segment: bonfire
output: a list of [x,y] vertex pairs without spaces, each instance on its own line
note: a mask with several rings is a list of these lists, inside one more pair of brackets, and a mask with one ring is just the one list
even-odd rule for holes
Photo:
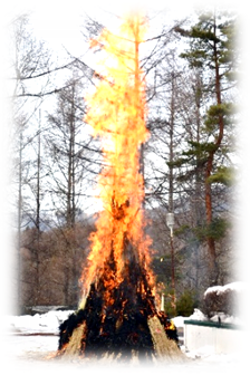
[[140,68],[139,47],[144,41],[147,26],[145,18],[138,15],[133,15],[125,19],[116,34],[104,29],[99,37],[91,42],[92,48],[99,50],[102,57],[95,75],[96,81],[96,90],[86,98],[88,110],[85,120],[91,127],[94,137],[99,137],[102,142],[103,162],[104,166],[98,178],[97,196],[101,199],[102,209],[96,221],[96,229],[90,236],[91,249],[88,258],[88,262],[80,280],[82,287],[82,298],[78,310],[67,319],[60,327],[60,334],[58,356],[73,355],[85,357],[98,357],[106,355],[112,355],[117,358],[130,358],[134,355],[145,358],[155,357],[176,359],[181,357],[181,352],[178,347],[178,340],[175,327],[165,313],[157,310],[155,298],[155,278],[150,267],[151,259],[151,239],[145,233],[146,222],[144,208],[145,191],[142,170],[142,149],[149,136],[145,121],[146,117],[145,80],[144,71]]

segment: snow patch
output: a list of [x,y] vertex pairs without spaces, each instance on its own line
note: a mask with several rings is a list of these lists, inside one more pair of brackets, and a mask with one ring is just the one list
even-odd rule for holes
[[220,321],[224,323],[228,323],[238,325],[238,326],[243,325],[242,320],[240,318],[224,314],[225,313],[219,313],[210,318],[210,321],[216,322]]
[[193,313],[192,315],[188,317],[178,316],[171,319],[174,323],[177,328],[182,327],[184,327],[184,321],[187,320],[197,320],[202,321],[207,320],[206,316],[202,313],[203,312],[196,308],[195,308]]
[[194,312],[190,317],[185,318],[185,320],[194,320],[203,321],[207,320],[207,318],[202,312],[202,311],[196,308],[195,307]]
[[69,315],[75,311],[67,310],[69,311],[50,311],[44,314],[36,314],[33,316],[28,315],[20,316],[14,316],[6,317],[6,324],[9,330],[25,334],[38,333],[46,333],[59,334],[59,326],[63,321],[67,319]]
[[[18,371],[21,364],[27,364],[27,369],[26,373],[30,372],[30,366],[34,364],[34,371],[37,372],[37,363],[44,365],[46,369],[52,366],[53,374],[58,373],[51,362],[44,359],[49,355],[56,352],[58,345],[58,328],[61,322],[67,319],[70,314],[75,311],[67,310],[69,311],[50,311],[44,314],[37,314],[33,316],[26,315],[24,316],[13,316],[5,317],[6,324],[11,328],[14,334],[8,335],[4,338],[4,358],[8,364],[12,363],[15,358]],[[234,368],[238,369],[239,365],[242,361],[238,354],[234,356],[230,354],[215,354],[213,347],[207,345],[199,348],[193,351],[187,352],[182,345],[182,350],[190,360],[183,368],[178,365],[171,365],[172,372],[178,372],[180,375],[189,373],[193,374],[204,374],[204,371],[209,370],[214,373],[215,367],[221,373],[225,372],[229,373]],[[198,320],[202,320],[206,319],[204,315],[199,309],[195,309],[193,314],[189,317],[184,317],[180,316],[173,318],[174,324],[178,327],[184,327],[184,320],[191,319]],[[78,370],[82,372],[84,365],[77,360],[76,363],[70,362],[70,367],[67,372],[67,374],[73,370]],[[50,336],[46,336],[46,333],[53,333],[56,335]],[[38,333],[38,335],[32,336],[32,333]],[[39,333],[45,334],[43,337]],[[17,336],[15,333],[19,333]]]
[[175,317],[171,319],[174,323],[174,324],[177,328],[182,327],[184,327],[184,321],[186,318],[182,316],[178,316],[176,317]]
[[191,316],[187,317],[184,317],[180,316],[172,318],[172,319],[174,323],[177,328],[182,327],[184,327],[184,321],[188,320],[203,321],[210,321],[218,323],[219,321],[222,323],[227,323],[234,324],[238,326],[243,326],[243,322],[240,318],[224,314],[225,313],[219,313],[213,316],[212,318],[208,319],[199,309],[195,308],[194,312]]
[[227,284],[223,286],[216,286],[210,287],[205,291],[204,296],[204,297],[210,293],[215,293],[218,295],[222,294],[230,290],[233,291],[237,292],[241,292],[245,290],[245,283],[241,282],[237,281],[239,282],[234,282]]

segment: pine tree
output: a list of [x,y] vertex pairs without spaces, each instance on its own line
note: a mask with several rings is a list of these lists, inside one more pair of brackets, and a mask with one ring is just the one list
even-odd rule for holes
[[191,68],[200,71],[203,77],[203,92],[206,93],[206,107],[201,132],[201,139],[198,141],[188,141],[188,148],[179,160],[175,162],[175,166],[189,166],[189,177],[190,175],[190,167],[193,172],[202,167],[204,190],[205,212],[205,224],[203,224],[202,236],[206,239],[208,247],[210,274],[210,284],[217,284],[219,273],[217,260],[216,247],[216,241],[224,235],[227,227],[224,220],[217,217],[214,211],[213,202],[213,187],[215,184],[230,185],[232,181],[232,166],[228,164],[228,156],[232,149],[232,137],[229,135],[232,130],[232,126],[234,111],[234,107],[230,100],[230,90],[234,84],[234,44],[235,22],[233,17],[229,18],[224,15],[208,14],[199,17],[199,22],[188,31],[178,28],[175,30],[184,36],[190,38],[190,48],[180,56],[187,60]]

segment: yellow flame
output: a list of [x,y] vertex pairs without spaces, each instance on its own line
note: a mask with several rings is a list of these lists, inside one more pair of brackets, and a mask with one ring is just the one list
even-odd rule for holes
[[97,82],[95,93],[86,97],[88,110],[85,120],[92,128],[93,136],[102,138],[104,166],[98,180],[99,196],[102,202],[103,209],[100,213],[96,223],[96,231],[90,234],[91,250],[88,259],[88,267],[83,273],[81,280],[86,289],[104,269],[105,263],[112,250],[116,266],[116,274],[113,279],[113,283],[116,284],[122,281],[126,259],[125,251],[130,251],[128,244],[136,250],[137,261],[147,268],[150,262],[149,249],[152,240],[144,234],[144,213],[142,208],[144,197],[144,181],[140,169],[141,145],[149,138],[145,123],[146,108],[145,95],[145,83],[143,79],[143,72],[139,66],[139,46],[143,42],[147,28],[145,18],[135,15],[125,19],[116,35],[112,34],[106,28],[102,33],[99,38],[91,42],[92,48],[101,48],[103,57],[99,64],[96,73]]

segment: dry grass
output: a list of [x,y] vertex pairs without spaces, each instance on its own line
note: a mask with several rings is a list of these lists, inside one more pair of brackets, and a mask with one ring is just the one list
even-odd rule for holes
[[155,350],[156,354],[159,359],[175,361],[184,361],[185,357],[178,347],[175,341],[168,338],[165,332],[164,328],[161,324],[158,318],[159,317],[154,316],[154,317],[148,319],[148,324],[154,345]]
[[85,320],[82,324],[75,329],[74,330],[71,337],[69,342],[65,349],[64,355],[69,356],[78,355],[76,356],[80,355],[81,348],[82,342],[82,337],[84,337],[84,332],[86,328],[86,323]]
[[[168,338],[165,332],[164,328],[161,323],[157,316],[148,319],[148,326],[150,330],[155,351],[155,356],[152,354],[156,361],[162,360],[164,361],[179,362],[183,362],[187,359],[178,347],[175,341]],[[62,351],[63,357],[78,357],[82,355],[81,351],[82,339],[85,335],[86,326],[86,322],[84,322],[74,330],[69,342]],[[109,354],[107,352],[106,360],[111,361],[117,361],[119,358],[119,354],[118,356],[113,353]],[[137,358],[138,353],[134,352],[132,358],[135,363]]]

